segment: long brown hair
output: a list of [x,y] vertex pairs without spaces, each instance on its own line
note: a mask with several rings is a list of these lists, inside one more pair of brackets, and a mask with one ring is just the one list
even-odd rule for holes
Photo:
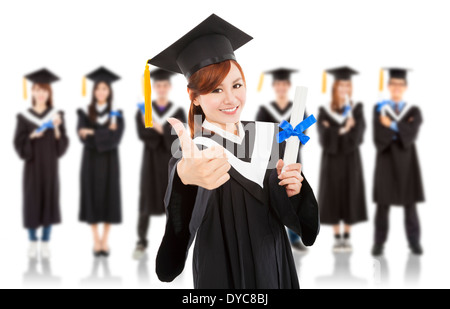
[[[331,109],[336,112],[340,112],[341,111],[339,105],[339,98],[337,90],[338,87],[340,82],[342,81],[338,80],[335,80],[332,87],[332,94]],[[351,99],[352,93],[352,84],[350,80],[350,91],[349,96]],[[351,101],[350,104],[352,104]]]
[[196,115],[201,115],[202,123],[205,119],[205,115],[201,107],[194,104],[194,102],[200,95],[204,95],[210,93],[220,85],[226,77],[230,71],[232,62],[234,63],[241,73],[245,85],[245,79],[243,71],[240,65],[235,60],[227,60],[222,62],[210,65],[199,70],[190,77],[188,81],[188,89],[191,90],[189,95],[191,102],[188,118],[188,123],[191,133],[191,138],[193,138],[196,132],[201,131],[201,124],[196,124],[194,120]]
[[[49,108],[53,107],[53,98],[51,85],[46,83],[35,83],[34,85],[33,83],[32,89],[35,89],[33,88],[38,87],[44,90],[49,92],[49,96],[47,101],[46,104],[47,108]],[[33,96],[32,101],[32,106],[35,106],[36,102]]]
[[97,119],[96,110],[96,108],[97,100],[95,96],[95,92],[100,84],[102,83],[106,84],[109,89],[109,95],[107,99],[107,110],[111,112],[111,108],[113,97],[113,92],[112,88],[110,84],[104,81],[96,81],[94,85],[92,93],[91,101],[88,107],[89,119],[92,120],[90,121],[95,123]]

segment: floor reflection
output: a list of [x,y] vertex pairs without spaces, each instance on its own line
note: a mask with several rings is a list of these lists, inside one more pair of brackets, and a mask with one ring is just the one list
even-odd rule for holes
[[144,286],[148,286],[150,283],[150,277],[148,267],[148,255],[146,252],[145,255],[140,259],[138,263],[138,267],[137,271],[138,281],[139,285]]
[[335,260],[333,273],[331,275],[323,276],[316,278],[316,284],[326,287],[357,287],[359,288],[367,286],[368,283],[366,279],[356,277],[352,274],[351,269],[351,265],[350,260],[352,253],[334,253]]
[[384,286],[388,284],[389,282],[389,268],[387,259],[383,256],[379,257],[375,257],[374,260],[374,281],[376,285]]
[[[111,271],[110,271],[108,259],[101,257],[94,259],[92,268],[90,276],[86,278],[81,280],[80,285],[84,287],[114,287],[121,286],[122,280],[120,277],[111,275]],[[100,276],[100,270],[102,270],[102,276]]]
[[301,278],[302,260],[307,254],[307,251],[303,252],[297,250],[293,250],[293,254],[295,266],[297,271],[298,277]]
[[53,286],[53,287],[61,285],[61,278],[53,275],[51,268],[51,263],[49,259],[42,259],[40,265],[41,263],[41,271],[39,271],[39,261],[36,259],[29,259],[28,263],[28,267],[26,271],[23,276],[23,282],[25,286],[37,286],[35,285],[44,286]]
[[406,265],[405,274],[405,284],[411,286],[419,285],[417,284],[420,282],[421,268],[421,257],[416,255],[410,254],[407,261]]

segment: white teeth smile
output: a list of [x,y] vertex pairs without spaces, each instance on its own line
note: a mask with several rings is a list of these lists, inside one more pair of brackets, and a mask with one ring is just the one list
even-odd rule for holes
[[236,110],[238,106],[233,107],[235,108],[227,109],[223,109],[220,111],[227,112],[232,112]]

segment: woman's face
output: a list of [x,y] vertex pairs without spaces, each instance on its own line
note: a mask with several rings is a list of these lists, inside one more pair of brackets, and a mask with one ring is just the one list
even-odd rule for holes
[[241,113],[246,101],[246,88],[240,71],[234,63],[232,63],[230,71],[226,77],[218,87],[209,94],[201,95],[193,102],[196,106],[200,105],[208,121],[220,124],[239,123]]
[[41,105],[46,104],[48,100],[50,95],[49,91],[40,87],[38,86],[40,85],[34,85],[32,89],[32,96],[36,103],[36,104]]
[[337,87],[337,94],[339,98],[339,99],[344,100],[348,98],[346,97],[350,97],[351,87],[351,81],[342,81],[342,80],[338,82]]
[[102,82],[97,85],[97,86],[94,94],[97,101],[97,102],[104,103],[106,102],[110,94],[110,90],[108,85],[106,83]]

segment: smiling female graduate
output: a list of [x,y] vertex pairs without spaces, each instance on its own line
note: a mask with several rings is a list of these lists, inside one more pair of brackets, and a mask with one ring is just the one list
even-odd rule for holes
[[[110,250],[108,244],[108,240],[111,224],[120,224],[122,219],[121,208],[121,196],[119,154],[118,148],[121,141],[124,129],[124,120],[121,111],[116,111],[113,107],[113,96],[112,83],[121,78],[106,68],[101,67],[85,77],[95,82],[90,103],[86,109],[77,109],[78,119],[77,131],[81,141],[84,145],[81,172],[81,184],[80,213],[79,218],[81,222],[85,222],[91,225],[94,241],[94,256],[109,256]],[[98,226],[104,222],[104,232],[101,238],[99,234]]]
[[302,237],[308,247],[314,243],[319,230],[318,207],[313,191],[302,175],[300,164],[292,164],[281,174],[284,163],[280,159],[277,142],[278,126],[273,123],[240,121],[240,115],[246,102],[246,85],[243,72],[233,52],[253,38],[214,14],[148,62],[153,65],[175,72],[182,73],[188,80],[188,90],[191,103],[188,122],[191,132],[191,137],[178,120],[169,119],[180,139],[182,152],[178,151],[169,162],[169,182],[165,199],[167,222],[165,233],[156,260],[156,271],[160,280],[170,282],[183,271],[189,248],[196,237],[193,262],[194,288],[300,288],[291,249],[284,229],[286,225]]
[[17,119],[17,125],[14,138],[14,146],[20,158],[24,160],[25,164],[23,178],[23,223],[29,233],[30,247],[27,255],[31,258],[36,258],[38,238],[36,234],[38,228],[43,227],[41,242],[41,256],[45,259],[50,258],[49,244],[52,225],[58,224],[61,220],[59,196],[59,179],[58,162],[68,148],[69,142],[66,132],[63,112],[54,108],[51,84],[60,79],[47,69],[43,69],[24,76],[24,98],[26,99],[26,79],[32,82],[32,107],[18,114]]
[[138,232],[139,239],[135,251],[133,255],[134,259],[139,260],[143,257],[148,245],[147,235],[149,227],[151,215],[159,215],[165,213],[164,200],[164,195],[167,187],[168,179],[168,175],[167,171],[170,158],[172,157],[171,152],[172,147],[178,148],[179,144],[173,146],[173,142],[178,141],[176,134],[172,134],[172,126],[166,121],[170,117],[178,119],[183,123],[187,122],[184,110],[169,100],[169,93],[171,89],[171,76],[175,73],[160,69],[156,69],[151,72],[151,77],[153,81],[153,88],[158,96],[152,103],[153,128],[145,128],[145,108],[143,103],[136,115],[136,122],[139,139],[144,143],[144,150],[141,173],[141,179],[139,205]]
[[[352,93],[352,76],[359,73],[348,66],[326,70],[324,74],[328,73],[334,76],[334,81],[332,89],[332,95],[330,103],[320,108],[318,119],[318,126],[320,141],[323,150],[321,162],[319,200],[321,224],[333,225],[335,238],[334,252],[352,252],[350,239],[351,226],[357,223],[367,221],[367,216],[363,170],[359,148],[363,141],[363,137],[366,125],[363,113],[363,106],[361,102],[356,102],[351,101]],[[326,92],[326,75],[324,79],[323,92]],[[343,227],[343,233],[341,229],[341,223]]]

